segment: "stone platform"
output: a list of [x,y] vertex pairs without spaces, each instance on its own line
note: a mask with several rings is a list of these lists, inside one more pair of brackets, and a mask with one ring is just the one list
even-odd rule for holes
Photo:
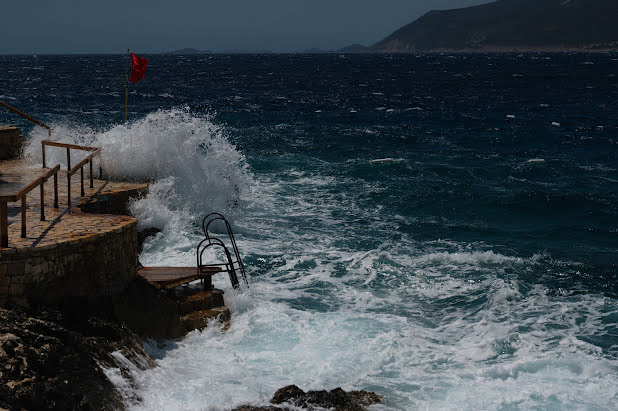
[[[26,305],[33,299],[42,302],[73,296],[111,295],[134,277],[137,269],[137,227],[135,218],[125,215],[99,214],[85,214],[82,209],[94,208],[100,212],[118,212],[125,209],[127,199],[145,194],[148,188],[147,184],[105,181],[96,179],[90,189],[87,174],[84,183],[85,195],[81,196],[79,172],[71,178],[71,208],[68,204],[68,185],[65,171],[58,171],[58,209],[53,209],[54,193],[53,177],[44,184],[45,212],[45,221],[40,221],[40,191],[38,186],[26,196],[26,237],[21,238],[21,201],[8,204],[8,248],[0,248],[0,304],[11,302]],[[16,192],[42,173],[43,169],[30,167],[22,160],[0,161],[0,195]]]

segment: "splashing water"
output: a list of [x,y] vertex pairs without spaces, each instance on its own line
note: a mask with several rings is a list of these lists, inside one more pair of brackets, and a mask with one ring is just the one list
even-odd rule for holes
[[[199,218],[212,209],[234,215],[234,231],[252,283],[252,293],[235,294],[224,277],[214,277],[232,312],[231,327],[226,331],[213,327],[162,346],[148,345],[159,366],[146,372],[134,371],[143,403],[128,403],[135,409],[227,409],[243,403],[266,403],[278,387],[293,383],[306,389],[367,389],[383,395],[386,403],[374,409],[578,409],[607,410],[618,401],[618,303],[616,297],[616,146],[615,139],[616,87],[607,87],[613,66],[606,56],[573,56],[564,54],[526,62],[508,55],[414,56],[358,56],[340,61],[336,56],[218,56],[187,58],[192,63],[179,66],[177,56],[158,57],[171,75],[141,90],[143,119],[102,131],[68,123],[55,126],[55,139],[104,145],[106,170],[114,176],[152,180],[149,196],[131,205],[141,225],[162,227],[164,231],[147,242],[139,259],[146,265],[193,265],[194,248],[199,240]],[[206,116],[197,116],[183,109],[150,112],[156,107],[170,107],[169,92],[191,105],[207,96],[247,151],[239,154],[226,138],[227,131]],[[118,114],[104,112],[109,80],[102,80],[81,103],[114,119]],[[53,113],[54,99],[34,89],[31,100]],[[591,67],[576,64],[583,59],[606,61]],[[28,149],[34,163],[41,147],[35,144]],[[391,157],[394,162],[371,165],[370,160]],[[516,113],[517,122],[504,123],[506,113]],[[525,77],[513,77],[509,71],[514,65]],[[558,118],[565,128],[548,128]],[[608,124],[603,131],[591,131],[596,124]],[[560,75],[546,77],[548,69]],[[586,84],[598,86],[592,94]],[[548,103],[541,113],[538,102]],[[529,159],[546,159],[531,165]]]
[[[245,205],[246,191],[250,189],[252,177],[248,171],[245,159],[228,140],[222,127],[213,123],[209,116],[199,117],[192,115],[189,108],[156,111],[139,120],[101,132],[86,127],[71,125],[54,125],[54,140],[61,142],[102,147],[102,164],[105,172],[113,179],[151,181],[149,194],[144,198],[133,202],[130,207],[131,212],[138,220],[139,228],[154,227],[165,230],[174,225],[176,231],[192,231],[191,224],[210,211],[217,210],[232,218],[242,211]],[[40,141],[47,138],[46,134],[35,128],[25,151],[25,157],[32,163],[40,163]],[[47,163],[67,164],[64,150],[47,147]],[[84,152],[72,150],[74,164],[85,156]]]

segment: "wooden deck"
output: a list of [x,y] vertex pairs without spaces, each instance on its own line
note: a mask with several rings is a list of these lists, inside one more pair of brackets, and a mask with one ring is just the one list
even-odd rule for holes
[[199,273],[197,267],[144,267],[138,270],[138,274],[157,287],[164,289],[171,289],[197,280],[204,279],[205,281],[205,288],[211,288],[211,276],[221,271],[221,270],[215,267],[209,268],[207,272],[203,273]]

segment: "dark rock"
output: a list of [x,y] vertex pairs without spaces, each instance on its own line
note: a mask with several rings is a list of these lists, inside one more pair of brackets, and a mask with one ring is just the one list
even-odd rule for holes
[[143,245],[147,238],[154,236],[160,232],[161,232],[161,230],[155,227],[150,227],[144,229],[137,232],[138,250],[138,254],[142,252],[143,248]]
[[292,410],[292,408],[286,407],[286,405],[308,409],[313,409],[315,407],[332,409],[336,411],[365,411],[367,406],[382,402],[382,397],[374,393],[366,391],[353,391],[347,392],[340,388],[336,388],[330,391],[323,390],[319,391],[311,391],[305,392],[295,385],[290,385],[277,390],[270,402],[273,404],[284,405],[280,407],[266,406],[259,407],[255,406],[241,406],[232,411],[261,411],[284,410]]
[[[120,352],[137,367],[143,369],[154,366],[154,362],[143,349],[141,339],[127,328],[103,318],[39,307],[36,311],[26,311],[22,309],[0,309],[0,408],[40,410],[52,409],[75,410],[113,410],[125,408],[124,400],[106,376],[101,367],[117,367],[127,380],[131,383],[131,375],[126,366],[111,356],[111,352]],[[139,401],[137,397],[128,400]]]
[[124,293],[113,300],[113,310],[115,317],[141,336],[156,339],[172,339],[184,336],[188,331],[181,325],[177,303],[160,290],[155,287],[146,280],[138,276],[129,285]]

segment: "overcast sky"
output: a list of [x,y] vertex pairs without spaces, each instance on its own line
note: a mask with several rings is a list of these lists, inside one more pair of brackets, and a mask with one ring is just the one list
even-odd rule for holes
[[128,48],[143,53],[169,51],[185,48],[220,51],[232,49],[255,50],[266,49],[279,52],[298,51],[310,48],[336,49],[355,43],[371,45],[430,10],[463,7],[489,2],[486,0],[17,0],[0,0],[1,21],[0,28],[0,54],[91,53],[122,53]]

